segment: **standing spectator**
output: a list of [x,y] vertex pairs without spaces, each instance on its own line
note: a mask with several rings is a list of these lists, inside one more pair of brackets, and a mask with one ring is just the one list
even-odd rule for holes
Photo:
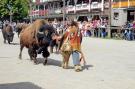
[[95,37],[98,37],[98,29],[100,25],[100,20],[95,20],[93,21],[94,33]]
[[135,40],[135,21],[133,21],[133,40]]
[[106,34],[106,27],[107,27],[105,23],[103,21],[100,26],[100,30],[101,34],[100,32],[101,37],[105,38]]
[[85,25],[86,33],[87,38],[89,36],[90,38],[91,34],[91,30],[90,32],[91,28],[91,23],[89,22]]

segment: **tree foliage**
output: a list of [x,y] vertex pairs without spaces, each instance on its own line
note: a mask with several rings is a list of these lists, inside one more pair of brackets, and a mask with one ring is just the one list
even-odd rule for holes
[[17,20],[22,19],[25,17],[27,17],[28,13],[30,0],[0,0],[0,17],[5,19],[9,19],[11,13],[12,17],[13,15],[13,20]]

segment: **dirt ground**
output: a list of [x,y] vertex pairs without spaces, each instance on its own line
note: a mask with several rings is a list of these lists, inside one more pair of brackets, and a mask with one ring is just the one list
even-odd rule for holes
[[135,41],[114,40],[110,39],[92,38],[88,38],[90,37],[83,38],[82,47],[87,63],[87,64],[82,72],[75,72],[73,68],[73,65],[71,57],[70,60],[70,68],[68,69],[62,69],[60,65],[62,58],[60,54],[58,54],[54,53],[50,55],[47,65],[45,67],[42,63],[44,58],[40,55],[37,56],[39,63],[38,65],[34,65],[32,61],[29,60],[29,58],[26,47],[23,51],[23,56],[22,54],[23,59],[21,61],[18,57],[19,51],[19,39],[16,34],[13,43],[9,45],[10,44],[4,44],[3,42],[3,38],[1,32],[0,33],[0,89],[135,89]]

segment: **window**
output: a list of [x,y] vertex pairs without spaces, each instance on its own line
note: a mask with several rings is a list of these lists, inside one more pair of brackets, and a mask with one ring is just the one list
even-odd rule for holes
[[39,8],[40,10],[44,10],[44,5],[40,5]]
[[114,18],[114,20],[118,20],[119,14],[118,12],[114,12],[113,20]]
[[69,3],[69,5],[74,5],[74,3],[75,5],[74,0],[70,0]]

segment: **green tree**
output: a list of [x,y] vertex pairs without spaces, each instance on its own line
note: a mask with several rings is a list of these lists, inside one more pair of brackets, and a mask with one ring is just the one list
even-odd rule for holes
[[29,4],[29,0],[0,0],[0,17],[5,19],[9,19],[11,13],[13,17],[13,20],[16,20],[23,19],[23,18],[28,16]]

